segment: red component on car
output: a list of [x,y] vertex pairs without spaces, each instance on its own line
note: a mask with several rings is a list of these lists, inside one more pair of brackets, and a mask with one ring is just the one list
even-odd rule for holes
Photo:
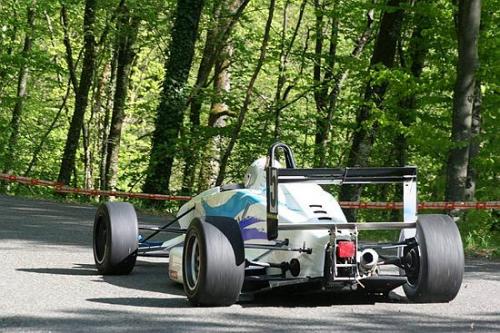
[[340,258],[350,258],[354,257],[356,253],[355,244],[353,241],[339,241],[337,244],[337,256]]

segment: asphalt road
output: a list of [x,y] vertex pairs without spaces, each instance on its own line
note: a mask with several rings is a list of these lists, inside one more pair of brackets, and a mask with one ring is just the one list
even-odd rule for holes
[[[10,332],[27,331],[75,332],[126,331],[192,331],[271,332],[318,331],[391,332],[398,331],[421,332],[500,332],[500,263],[467,259],[464,282],[457,298],[449,304],[409,304],[400,289],[388,299],[353,298],[346,296],[319,295],[299,296],[265,295],[253,301],[220,308],[191,308],[184,296],[182,288],[168,280],[166,260],[152,259],[140,260],[130,276],[101,277],[93,266],[91,229],[95,207],[0,196],[0,249],[1,253],[0,296],[0,331]],[[161,223],[162,217],[142,217],[142,221],[149,223]]]

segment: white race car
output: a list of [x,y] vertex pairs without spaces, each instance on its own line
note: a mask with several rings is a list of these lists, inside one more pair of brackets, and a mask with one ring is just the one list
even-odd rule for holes
[[[230,305],[238,301],[242,294],[250,294],[284,286],[297,285],[331,291],[359,291],[385,294],[402,285],[409,300],[416,302],[449,302],[457,295],[462,282],[464,263],[462,243],[457,226],[448,215],[417,215],[416,167],[381,168],[297,169],[291,149],[282,143],[271,145],[268,156],[257,160],[249,167],[243,184],[225,185],[210,189],[198,195],[182,206],[174,220],[161,227],[138,226],[135,210],[130,203],[109,202],[100,206],[97,211],[94,224],[94,257],[97,268],[101,274],[127,274],[131,272],[138,256],[169,256],[169,279],[183,284],[186,295],[193,305],[210,306]],[[378,222],[348,223],[336,199],[317,184],[358,184],[403,182],[404,222]],[[359,230],[379,230],[384,229],[401,229],[398,242],[369,245],[357,242]],[[173,232],[181,235],[166,241],[151,241],[159,232]],[[277,149],[284,151],[285,168],[276,161]],[[152,231],[147,237],[139,235],[139,230]],[[387,264],[398,268],[385,274]],[[391,256],[386,249],[395,249]],[[172,227],[177,221],[180,227]]]

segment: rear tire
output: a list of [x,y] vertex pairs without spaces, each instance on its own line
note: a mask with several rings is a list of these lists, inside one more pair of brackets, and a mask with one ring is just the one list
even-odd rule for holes
[[123,275],[128,274],[132,271],[136,261],[138,245],[138,226],[136,213],[132,204],[120,202],[109,202],[99,206],[96,212],[93,231],[93,248],[95,264],[99,272],[104,275]]
[[188,228],[184,242],[183,257],[183,283],[185,292],[191,304],[195,306],[228,306],[237,302],[243,285],[245,265],[243,240],[237,223],[233,219],[221,217],[207,217],[206,220],[194,219]]
[[416,235],[418,246],[404,254],[413,264],[405,270],[409,281],[403,287],[405,293],[409,300],[420,303],[429,303],[448,302],[454,299],[460,289],[463,277],[464,267],[464,256],[462,243],[459,231],[453,219],[447,215],[420,215],[417,220]]

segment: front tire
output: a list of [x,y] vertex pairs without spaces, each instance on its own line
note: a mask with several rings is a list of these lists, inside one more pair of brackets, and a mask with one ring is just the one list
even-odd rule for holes
[[104,275],[122,275],[129,274],[133,269],[136,261],[138,245],[138,226],[136,213],[134,207],[130,203],[116,202],[109,202],[99,206],[96,212],[93,231],[93,248],[95,264],[99,272]]
[[237,222],[232,219],[221,217],[207,217],[206,220],[194,219],[191,223],[187,231],[184,243],[183,256],[183,279],[184,289],[190,303],[195,306],[229,306],[237,301],[243,285],[245,265],[243,240]]
[[406,268],[406,274],[409,282],[403,286],[404,291],[409,300],[420,303],[428,303],[449,302],[455,298],[461,286],[464,269],[464,256],[462,243],[459,231],[454,221],[449,215],[422,215],[418,216],[415,236],[418,246],[405,252],[405,258],[408,264]]

